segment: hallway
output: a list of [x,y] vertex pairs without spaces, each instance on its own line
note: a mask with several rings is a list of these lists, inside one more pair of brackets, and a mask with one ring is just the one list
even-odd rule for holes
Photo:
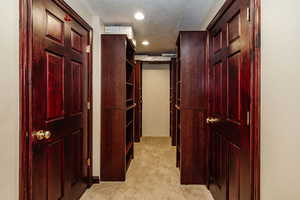
[[135,143],[135,158],[129,168],[126,182],[117,182],[113,183],[109,182],[105,182],[98,185],[95,185],[85,193],[81,200],[212,200],[212,198],[205,186],[193,185],[180,185],[179,178],[179,170],[175,167],[176,155],[176,148],[170,146],[170,139],[166,137],[146,137],[141,139],[141,143]]

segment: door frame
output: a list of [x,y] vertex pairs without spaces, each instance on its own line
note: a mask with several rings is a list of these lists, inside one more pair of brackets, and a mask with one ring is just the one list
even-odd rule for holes
[[[251,200],[260,200],[260,172],[261,168],[260,163],[261,163],[260,144],[260,134],[261,102],[261,37],[261,0],[250,0],[250,51],[251,69],[250,90],[250,97],[251,101],[250,106],[250,129],[251,139],[250,143],[251,157],[251,195]],[[224,13],[234,0],[225,0],[224,4],[209,24],[207,30],[211,28]],[[209,60],[208,47],[207,49],[207,61]],[[209,67],[209,62],[207,62],[207,67]]]
[[[30,134],[28,130],[30,113],[29,108],[30,99],[29,98],[29,72],[32,65],[32,40],[33,36],[32,23],[32,0],[19,0],[19,128],[19,196],[19,200],[30,200],[29,195],[31,191],[30,188],[31,183],[29,178],[31,173],[29,162],[29,136]],[[88,37],[88,45],[90,45],[90,52],[88,55],[88,100],[90,103],[90,108],[88,111],[88,152],[90,160],[90,166],[88,170],[88,186],[90,187],[95,181],[92,175],[92,164],[93,158],[92,151],[93,131],[92,133],[93,101],[93,93],[92,76],[93,72],[92,68],[93,64],[93,28],[68,5],[62,0],[51,0],[54,2],[74,19],[89,32]]]

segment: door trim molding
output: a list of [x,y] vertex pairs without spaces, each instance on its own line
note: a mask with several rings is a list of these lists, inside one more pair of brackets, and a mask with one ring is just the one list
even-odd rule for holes
[[[29,137],[30,133],[28,133],[29,117],[30,112],[28,108],[30,103],[29,98],[30,97],[29,90],[29,71],[32,64],[32,40],[33,36],[32,27],[32,0],[19,0],[19,114],[19,128],[20,126],[19,135],[19,200],[31,200],[30,189],[30,185],[31,185],[29,177],[31,172],[29,164]],[[62,0],[51,0],[54,2],[89,32],[88,45],[91,45],[91,50],[88,56],[88,101],[91,103],[91,107],[88,111],[88,153],[91,160],[91,165],[88,171],[88,186],[91,186],[95,182],[95,178],[92,175],[92,162],[93,158],[92,151],[93,131],[92,133],[93,123],[93,101],[92,103],[93,97],[92,76],[93,72],[92,68],[93,64],[93,53],[92,49],[93,41],[93,28],[68,5]]]
[[250,0],[250,8],[252,11],[251,13],[253,17],[251,20],[252,30],[252,42],[251,40],[252,46],[252,57],[251,57],[253,73],[251,80],[252,81],[251,86],[251,114],[252,112],[251,121],[251,125],[250,134],[252,134],[252,179],[252,184],[253,186],[252,191],[252,195],[251,200],[260,200],[260,181],[261,159],[261,149],[260,144],[261,136],[260,138],[261,132],[260,133],[261,125],[260,121],[261,115],[261,0]]
[[[250,97],[251,101],[250,108],[251,118],[250,129],[251,139],[250,143],[251,155],[251,196],[251,200],[260,200],[260,172],[261,168],[260,135],[261,134],[260,129],[261,102],[261,0],[249,0],[250,6],[250,27],[250,42],[251,76]],[[228,8],[235,0],[226,0],[224,4],[209,24],[207,30],[211,30],[218,20],[224,13]]]

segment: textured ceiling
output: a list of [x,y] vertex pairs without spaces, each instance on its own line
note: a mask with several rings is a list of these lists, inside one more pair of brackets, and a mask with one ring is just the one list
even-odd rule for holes
[[[109,25],[129,25],[133,26],[134,31],[137,42],[137,52],[139,53],[158,54],[168,52],[175,52],[175,45],[178,33],[181,30],[199,30],[201,24],[207,15],[211,7],[213,7],[218,0],[89,0],[90,3],[95,12],[99,15],[104,24]],[[145,19],[142,21],[136,21],[133,14],[138,11],[145,13]],[[148,40],[151,44],[148,46],[140,45],[143,40]]]

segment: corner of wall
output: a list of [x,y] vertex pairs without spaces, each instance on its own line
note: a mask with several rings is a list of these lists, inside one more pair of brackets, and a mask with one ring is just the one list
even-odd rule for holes
[[206,17],[203,21],[200,27],[202,31],[203,30],[206,30],[208,25],[209,25],[209,24],[217,14],[218,12],[221,8],[225,2],[227,0],[216,0],[216,2],[210,9],[207,16]]

